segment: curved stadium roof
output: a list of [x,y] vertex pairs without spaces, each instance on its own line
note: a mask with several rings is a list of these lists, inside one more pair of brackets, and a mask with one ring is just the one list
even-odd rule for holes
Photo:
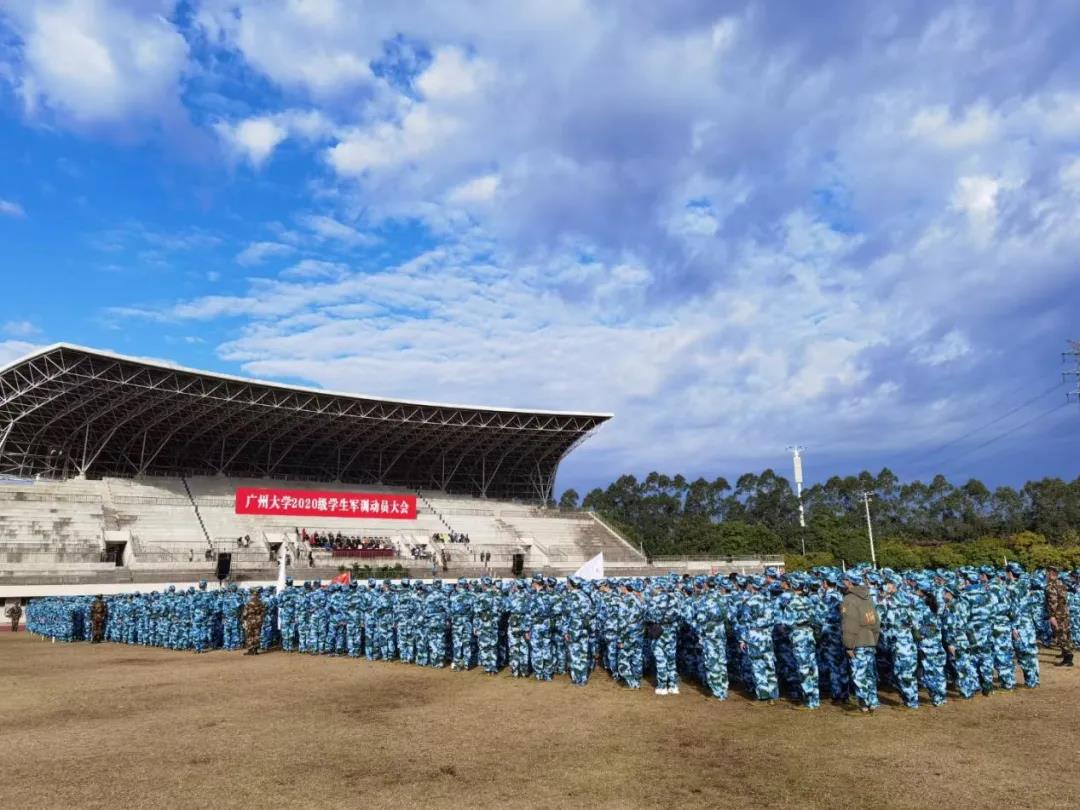
[[117,476],[189,474],[295,478],[442,490],[498,498],[545,499],[550,497],[558,465],[565,455],[611,415],[510,409],[415,402],[351,395],[203,372],[66,344],[55,344],[0,368],[0,474]]

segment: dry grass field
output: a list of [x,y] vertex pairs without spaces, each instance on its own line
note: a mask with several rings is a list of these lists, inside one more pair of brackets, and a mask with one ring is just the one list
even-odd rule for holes
[[563,678],[546,683],[356,660],[272,653],[253,658],[222,652],[203,655],[113,645],[53,644],[22,634],[0,634],[0,737],[3,753],[0,806],[13,808],[304,807],[635,807],[690,806],[1076,808],[1080,786],[1080,670],[1055,670],[1045,657],[1043,687],[911,712],[899,707],[894,693],[883,692],[884,708],[873,716],[831,706],[809,713],[787,703],[760,707],[738,694],[718,703],[688,684],[680,697],[621,689],[602,675],[580,690]]

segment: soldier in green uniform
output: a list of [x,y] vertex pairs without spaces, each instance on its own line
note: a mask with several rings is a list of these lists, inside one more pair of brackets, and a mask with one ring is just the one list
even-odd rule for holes
[[259,588],[254,588],[248,601],[244,606],[242,614],[245,636],[246,655],[257,655],[259,650],[261,633],[265,612],[265,606],[261,600]]

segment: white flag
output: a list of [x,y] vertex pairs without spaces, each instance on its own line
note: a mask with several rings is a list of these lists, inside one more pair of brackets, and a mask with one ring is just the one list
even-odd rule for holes
[[[277,595],[280,596],[286,590],[286,564],[287,550],[284,542],[278,549],[279,561],[279,567],[276,588]],[[281,628],[281,615],[279,609],[276,622],[279,631]]]
[[279,567],[276,587],[279,594],[285,590],[286,584],[286,564],[287,550],[283,543],[279,548],[278,552],[279,558]]
[[572,576],[588,580],[595,580],[604,578],[604,566],[603,553],[601,552],[581,566]]

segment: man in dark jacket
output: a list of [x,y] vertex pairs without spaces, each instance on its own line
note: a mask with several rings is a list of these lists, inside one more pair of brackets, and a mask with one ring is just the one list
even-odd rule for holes
[[859,574],[849,574],[846,578],[846,592],[841,605],[842,633],[843,643],[850,662],[852,683],[862,712],[871,712],[879,706],[877,692],[876,649],[880,632],[880,622],[877,610],[870,598],[869,591]]

